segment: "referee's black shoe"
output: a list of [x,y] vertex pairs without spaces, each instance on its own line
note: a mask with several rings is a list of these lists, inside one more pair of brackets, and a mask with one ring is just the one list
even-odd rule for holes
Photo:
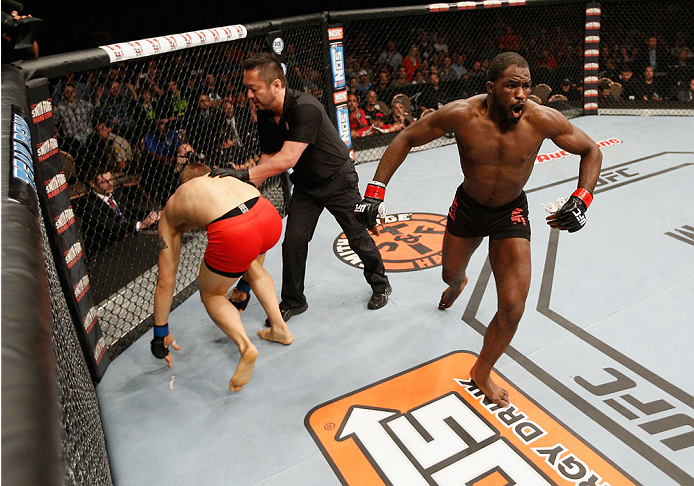
[[374,291],[368,303],[367,307],[372,310],[379,309],[385,306],[388,301],[388,296],[392,293],[392,288],[389,283],[388,286],[382,291],[378,292]]
[[[286,323],[292,316],[300,314],[304,312],[309,308],[307,303],[299,307],[291,308],[280,308],[283,319]],[[265,327],[271,327],[269,318],[266,318],[265,323]]]

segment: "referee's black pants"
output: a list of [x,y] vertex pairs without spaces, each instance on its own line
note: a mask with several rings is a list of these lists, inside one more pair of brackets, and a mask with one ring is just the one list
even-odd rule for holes
[[332,214],[343,230],[353,251],[359,256],[364,266],[364,276],[374,292],[382,292],[387,288],[388,282],[381,256],[367,229],[358,222],[354,215],[355,205],[361,201],[358,185],[358,177],[353,165],[349,162],[318,188],[306,188],[295,184],[288,209],[288,214],[284,240],[282,246],[283,264],[281,298],[281,308],[300,307],[306,303],[304,285],[309,242],[312,238],[320,215],[325,208]]

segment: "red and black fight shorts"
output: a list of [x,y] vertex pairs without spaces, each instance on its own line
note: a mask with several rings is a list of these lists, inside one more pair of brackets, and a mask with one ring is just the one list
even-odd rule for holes
[[480,204],[467,194],[461,184],[458,189],[447,218],[447,230],[453,235],[459,237],[479,237],[489,236],[491,240],[505,239],[518,237],[530,240],[531,234],[527,198],[523,190],[513,202],[497,207],[488,207]]
[[251,263],[258,255],[266,252],[278,242],[282,229],[282,220],[274,206],[264,197],[260,196],[247,201],[210,223],[207,227],[208,242],[204,257],[204,261],[208,269],[216,273],[227,277],[234,278],[241,276],[247,270]]

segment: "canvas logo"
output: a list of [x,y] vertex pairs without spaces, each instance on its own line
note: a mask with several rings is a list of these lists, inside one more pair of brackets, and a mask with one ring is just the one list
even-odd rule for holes
[[52,104],[50,100],[44,100],[38,103],[31,106],[31,110],[33,121],[35,124],[40,122],[53,116]]
[[67,182],[65,174],[62,171],[44,183],[46,188],[48,199],[51,199],[61,192],[67,188]]
[[[386,216],[383,226],[379,228],[380,236],[372,236],[381,254],[384,265],[387,272],[406,272],[436,267],[442,264],[442,246],[447,217],[443,215],[424,213],[399,213]],[[344,233],[336,238],[333,245],[334,252],[339,259],[352,266],[359,268],[364,268],[359,256],[349,247],[349,243]]]
[[580,439],[501,376],[495,374],[494,379],[509,391],[512,403],[504,409],[490,402],[467,376],[476,359],[473,353],[456,351],[316,407],[307,414],[303,422],[341,482],[350,485],[461,485],[474,486],[507,485],[628,485],[634,483],[601,455]]
[[55,225],[57,230],[58,234],[62,234],[75,222],[75,218],[72,206],[64,210],[58,217],[54,218]]
[[342,40],[343,38],[343,28],[341,27],[338,27],[334,28],[329,28],[328,31],[328,40],[331,41],[335,41]]

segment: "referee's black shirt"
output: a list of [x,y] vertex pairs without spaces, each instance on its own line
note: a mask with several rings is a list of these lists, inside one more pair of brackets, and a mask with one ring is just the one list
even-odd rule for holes
[[283,108],[283,112],[278,124],[274,123],[274,113],[270,110],[259,110],[258,115],[258,128],[261,151],[265,153],[274,153],[280,151],[285,141],[309,143],[292,170],[291,180],[295,184],[308,188],[316,188],[326,181],[349,160],[349,151],[331,122],[322,104],[313,95],[287,88]]

